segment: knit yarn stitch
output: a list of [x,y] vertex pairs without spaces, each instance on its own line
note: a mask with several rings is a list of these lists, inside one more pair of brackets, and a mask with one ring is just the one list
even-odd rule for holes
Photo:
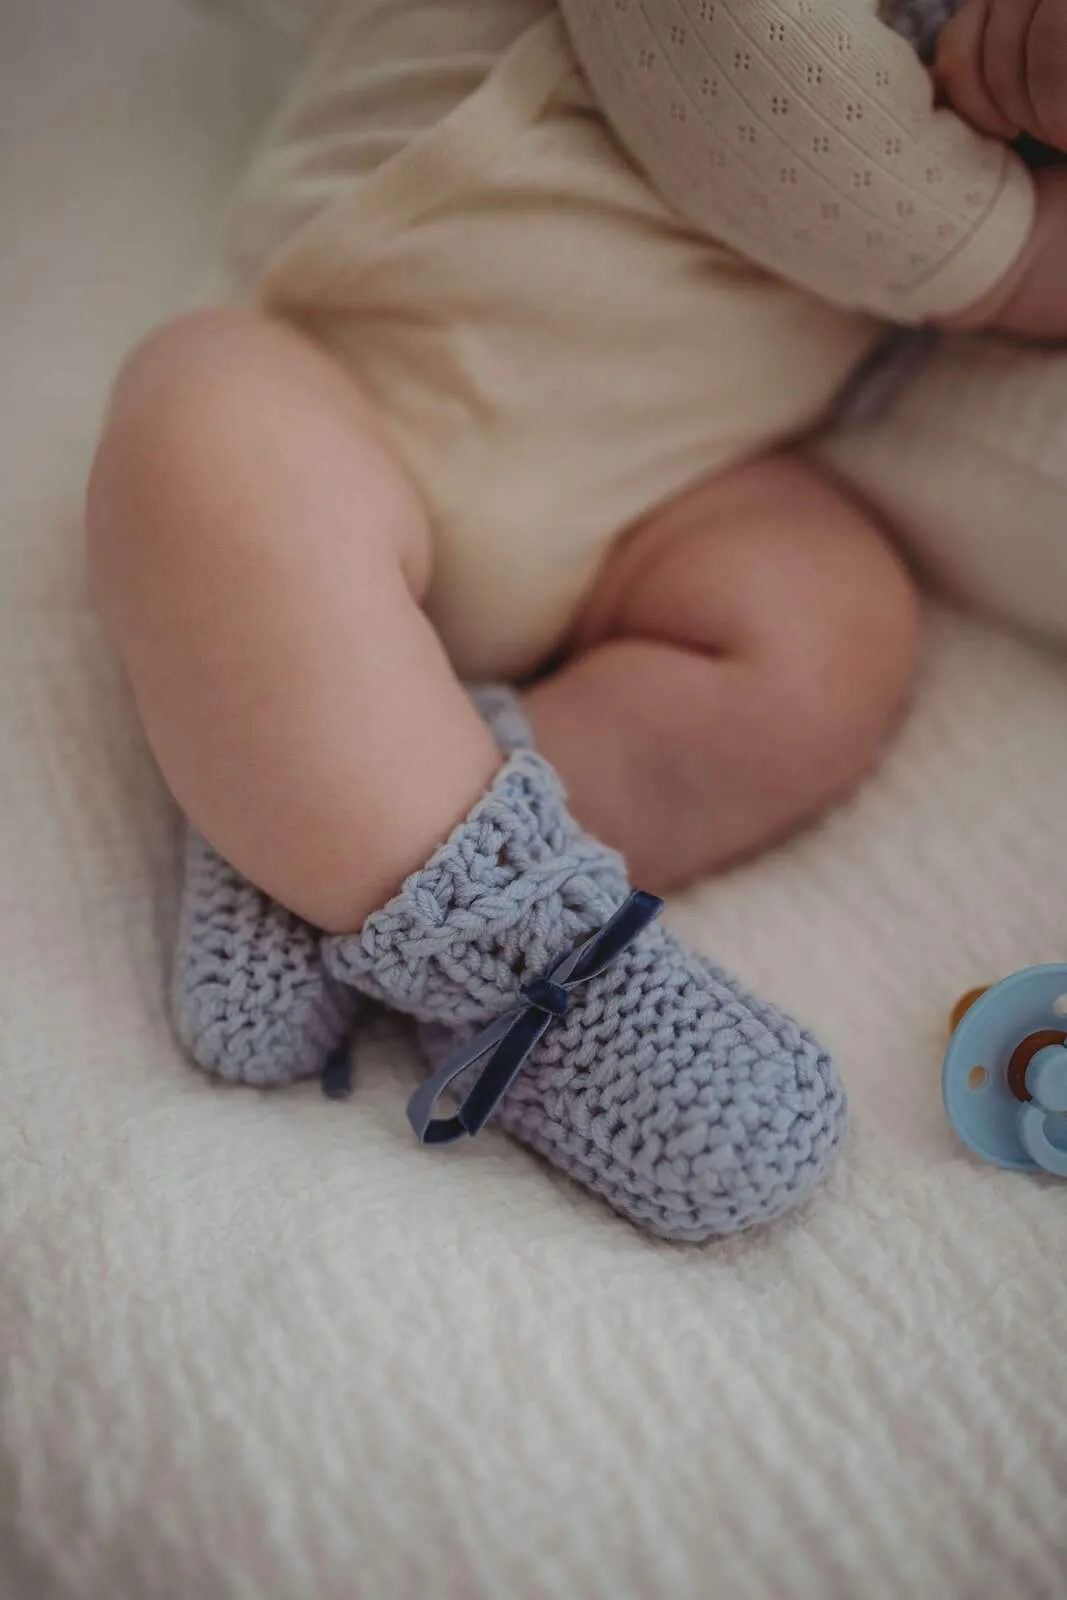
[[[495,1114],[497,1123],[638,1223],[667,1238],[698,1241],[772,1219],[809,1194],[831,1166],[844,1132],[846,1103],[825,1052],[789,1018],[751,997],[657,924],[645,931],[608,971],[574,993],[569,1009],[537,1046]],[[519,988],[603,925],[630,892],[621,860],[575,824],[554,770],[532,751],[518,752],[449,840],[356,935],[324,940],[324,959],[336,977],[400,1011],[466,1039],[516,1003]]]
[[320,960],[320,933],[249,883],[191,827],[187,834],[184,877],[173,983],[173,1007],[176,1030],[188,1054],[205,1070],[229,1080],[266,1088],[320,1073],[327,1059],[351,1032],[359,998],[331,977]]

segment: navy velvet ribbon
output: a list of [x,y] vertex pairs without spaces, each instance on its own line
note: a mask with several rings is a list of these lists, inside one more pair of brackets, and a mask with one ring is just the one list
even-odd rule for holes
[[[406,1111],[414,1132],[423,1144],[446,1144],[480,1131],[511,1085],[532,1051],[553,1024],[566,1015],[573,991],[606,971],[658,916],[664,903],[656,896],[635,890],[604,926],[573,951],[559,959],[546,973],[520,988],[521,1005],[505,1013],[455,1053],[412,1095]],[[437,1101],[459,1075],[484,1059],[484,1065],[453,1117],[434,1118]]]

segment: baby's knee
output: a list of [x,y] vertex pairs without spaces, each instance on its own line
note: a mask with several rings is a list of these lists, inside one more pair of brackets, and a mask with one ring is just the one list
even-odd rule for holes
[[113,383],[104,426],[103,445],[141,443],[165,430],[169,438],[180,437],[184,427],[228,407],[232,391],[245,381],[252,363],[260,360],[262,345],[275,337],[272,326],[255,313],[226,308],[190,312],[152,330],[126,356]]
[[[717,617],[708,636],[709,647],[748,672],[759,724],[774,731],[775,759],[781,776],[814,804],[824,803],[860,779],[880,752],[909,697],[920,657],[921,607],[915,584],[900,555],[861,505],[799,458],[783,456],[755,462],[711,483],[695,509],[704,514],[707,533],[688,549],[704,563],[702,592],[718,596]],[[684,567],[674,575],[683,595]]]
[[118,375],[88,488],[86,517],[93,582],[106,588],[130,570],[162,569],[178,578],[234,546],[243,559],[256,560],[276,541],[286,542],[307,527],[329,523],[337,504],[352,508],[344,530],[393,560],[398,553],[412,588],[425,587],[428,556],[422,505],[386,443],[372,407],[336,360],[296,330],[257,313],[233,309],[191,313],[150,334],[127,359]]
[[160,516],[161,507],[174,508],[204,474],[215,479],[237,419],[250,356],[261,335],[259,318],[239,311],[206,311],[188,314],[150,333],[126,358],[114,382],[87,489],[85,518],[93,567],[114,558],[129,539],[141,544],[150,533],[175,524],[177,518]]

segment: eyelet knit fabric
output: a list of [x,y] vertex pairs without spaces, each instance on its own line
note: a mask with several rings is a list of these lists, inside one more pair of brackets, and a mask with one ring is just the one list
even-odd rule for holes
[[173,987],[175,1027],[183,1046],[200,1067],[225,1079],[260,1087],[278,1086],[321,1073],[328,1058],[351,1032],[359,997],[332,978],[321,961],[319,932],[260,891],[228,864],[195,830],[188,830]]
[[[981,137],[951,111],[935,107],[932,79],[913,48],[881,20],[867,0],[560,0],[578,57],[616,134],[668,202],[697,229],[775,274],[839,305],[913,323],[945,317],[977,302],[1005,276],[1030,234],[1034,207],[1033,183],[1020,160],[999,142]],[[914,3],[902,26],[927,45],[928,22]]]
[[[833,1067],[818,1045],[785,1016],[748,995],[656,924],[641,935],[609,970],[574,993],[569,1010],[537,1046],[495,1114],[500,1126],[598,1194],[631,1220],[666,1238],[699,1241],[774,1218],[808,1194],[831,1166],[842,1139],[846,1107]],[[516,1004],[519,987],[602,926],[630,892],[621,859],[581,830],[569,814],[560,782],[551,767],[532,751],[513,754],[491,788],[447,842],[356,935],[324,940],[324,957],[336,977],[400,1011],[466,1038]]]

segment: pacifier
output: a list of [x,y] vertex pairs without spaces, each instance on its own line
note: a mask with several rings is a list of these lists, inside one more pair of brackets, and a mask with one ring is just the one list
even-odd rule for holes
[[955,1132],[976,1155],[1001,1167],[1028,1172],[1044,1171],[1067,1179],[1067,964],[1028,968],[985,990],[974,990],[959,1002],[953,1015],[954,1031],[944,1060],[942,1087],[945,1109]]

